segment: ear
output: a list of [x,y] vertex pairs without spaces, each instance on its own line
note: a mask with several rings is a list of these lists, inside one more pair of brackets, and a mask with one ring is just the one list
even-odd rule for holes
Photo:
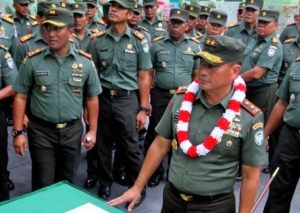
[[241,65],[237,64],[233,64],[232,68],[233,78],[234,80],[240,73]]
[[133,11],[130,10],[127,14],[127,20],[129,20],[133,18],[133,13],[134,15]]

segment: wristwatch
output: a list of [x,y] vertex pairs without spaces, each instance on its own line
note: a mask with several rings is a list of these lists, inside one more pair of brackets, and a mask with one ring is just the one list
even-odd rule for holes
[[139,107],[139,111],[143,111],[147,113],[147,115],[150,111],[150,109],[146,107]]
[[11,134],[13,137],[16,137],[23,134],[23,130],[12,129]]

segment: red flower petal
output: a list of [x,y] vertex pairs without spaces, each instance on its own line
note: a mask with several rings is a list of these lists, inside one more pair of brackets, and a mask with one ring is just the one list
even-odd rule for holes
[[187,154],[189,157],[194,158],[198,157],[196,146],[193,146],[189,148]]
[[177,134],[178,142],[179,144],[184,141],[187,140],[188,140],[188,133],[185,131],[179,131]]

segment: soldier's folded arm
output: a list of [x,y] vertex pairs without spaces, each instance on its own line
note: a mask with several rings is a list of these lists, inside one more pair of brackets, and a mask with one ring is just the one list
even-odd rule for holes
[[267,72],[267,69],[263,67],[257,66],[255,66],[255,67],[241,74],[241,76],[244,80],[245,81],[247,82],[259,79]]

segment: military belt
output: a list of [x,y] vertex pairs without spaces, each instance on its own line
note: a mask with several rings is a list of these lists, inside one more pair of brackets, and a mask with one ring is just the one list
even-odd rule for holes
[[300,134],[300,128],[296,127],[293,127],[289,125],[286,123],[285,123],[288,128],[292,131],[296,132],[296,133]]
[[168,93],[172,95],[174,95],[176,93],[176,89],[165,89],[157,86],[153,87],[160,92],[163,92]]
[[81,120],[79,119],[74,119],[69,121],[65,121],[57,123],[53,123],[37,117],[33,115],[31,115],[30,118],[31,119],[48,128],[57,129],[63,129],[67,127],[69,127],[76,123],[77,122]]
[[112,97],[124,97],[132,95],[137,93],[137,90],[122,90],[108,89],[103,87],[103,95],[106,95]]
[[184,192],[179,191],[171,182],[166,183],[169,185],[172,193],[177,197],[181,199],[186,202],[200,203],[207,202],[211,202],[215,200],[219,199],[226,196],[230,194],[231,193],[224,193],[211,196],[204,196],[192,194]]

